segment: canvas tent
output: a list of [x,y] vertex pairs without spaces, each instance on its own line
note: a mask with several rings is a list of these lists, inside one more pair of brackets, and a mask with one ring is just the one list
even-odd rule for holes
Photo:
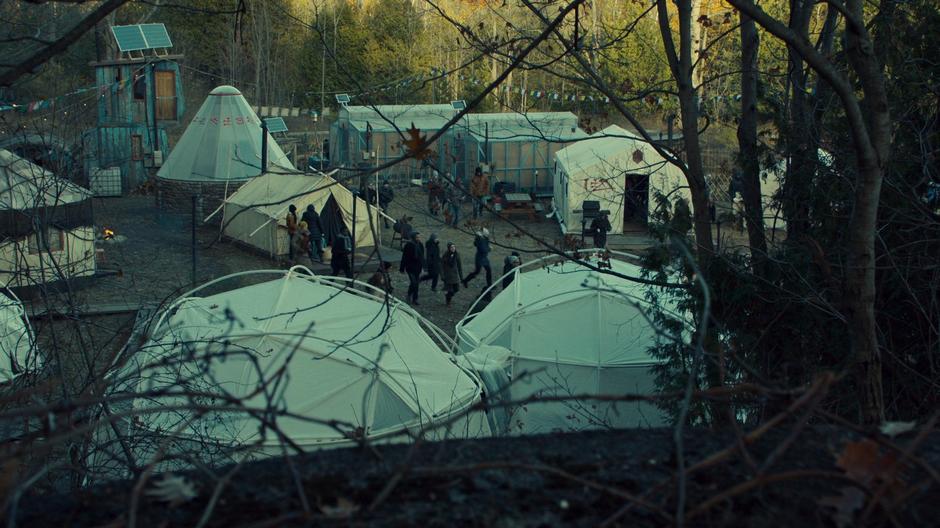
[[0,286],[23,287],[94,275],[95,271],[95,235],[90,191],[56,176],[50,172],[6,150],[0,149]]
[[[467,154],[465,169],[453,173],[461,176],[465,173],[469,177],[477,166],[485,164],[491,167],[491,182],[508,182],[514,184],[517,190],[527,192],[551,192],[553,184],[551,172],[555,154],[571,142],[586,138],[588,134],[579,128],[577,116],[570,112],[529,112],[524,114],[516,113],[495,113],[469,114],[465,117]],[[464,128],[464,122],[451,129],[451,135],[460,135]]]
[[[665,339],[649,318],[646,286],[615,276],[598,272],[572,260],[547,257],[516,268],[513,282],[475,315],[473,306],[456,327],[460,348],[487,382],[488,395],[502,394],[502,398],[515,401],[534,396],[608,395],[648,393],[655,390],[652,368],[660,362],[649,354],[649,348]],[[531,403],[511,410],[493,431],[528,434],[610,427],[662,426],[665,418],[658,409],[647,403],[604,403],[592,401]],[[596,266],[609,264],[612,271],[634,277],[642,274],[639,267],[615,258],[607,259],[597,254],[583,254],[584,261]],[[493,365],[498,365],[503,372],[502,380],[492,377]],[[493,347],[494,354],[481,354],[482,346]]]
[[[262,133],[261,122],[239,90],[231,86],[219,86],[211,92],[157,173],[159,179],[192,182],[240,183],[259,175],[261,170]],[[268,166],[293,169],[291,163],[269,133],[267,138]]]
[[[382,292],[347,279],[316,276],[299,266],[289,269],[245,272],[213,281],[175,301],[158,320],[151,339],[132,360],[129,370],[137,373],[139,397],[133,404],[147,431],[169,431],[180,444],[197,440],[197,450],[209,444],[255,449],[258,454],[281,454],[282,439],[244,412],[211,412],[196,418],[185,397],[156,394],[165,389],[213,394],[225,392],[248,409],[266,409],[269,403],[285,412],[275,419],[282,434],[304,450],[354,445],[357,437],[375,441],[405,441],[407,431],[431,430],[430,438],[484,436],[490,434],[484,417],[465,412],[480,400],[481,384],[473,372],[459,366],[453,353],[456,344],[405,304],[393,300],[388,307]],[[222,287],[235,281],[255,283],[231,290]]]
[[[250,181],[225,200],[223,212],[224,235],[275,257],[289,254],[289,241],[286,225],[286,215],[290,204],[297,206],[298,219],[302,216],[308,205],[312,205],[321,216],[321,222],[332,226],[327,232],[327,244],[338,231],[337,221],[341,221],[355,237],[357,247],[375,247],[377,243],[372,234],[372,230],[380,231],[380,214],[374,206],[368,207],[365,201],[358,197],[327,174],[318,173],[306,174],[293,171],[274,170]],[[353,205],[354,199],[356,204],[355,229],[353,229]]]
[[626,223],[646,224],[655,208],[654,196],[657,192],[667,196],[673,201],[680,197],[691,200],[682,172],[659,155],[654,148],[632,133],[613,125],[585,139],[569,146],[555,153],[553,200],[557,218],[565,232],[581,230],[581,216],[578,212],[586,200],[599,201],[601,209],[610,211],[609,219],[616,232],[622,230]]
[[8,290],[0,294],[0,384],[10,381],[27,371],[35,368],[39,359],[34,348],[33,334],[29,324],[22,304],[14,294]]

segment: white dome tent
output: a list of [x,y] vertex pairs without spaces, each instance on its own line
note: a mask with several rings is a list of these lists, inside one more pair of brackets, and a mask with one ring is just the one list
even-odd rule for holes
[[34,337],[22,304],[12,291],[8,289],[0,295],[0,384],[10,382],[27,371],[34,370],[38,365],[39,358],[34,347]]
[[[487,382],[488,394],[492,397],[501,392],[497,399],[517,401],[540,396],[608,395],[647,393],[656,390],[651,368],[659,362],[647,352],[650,347],[671,337],[662,334],[651,320],[645,295],[649,286],[606,273],[598,272],[579,262],[552,256],[527,263],[511,272],[516,275],[512,283],[479,312],[465,317],[456,327],[460,347]],[[566,401],[533,403],[509,410],[511,417],[504,417],[501,424],[494,424],[494,432],[530,434],[612,427],[635,427],[664,425],[664,414],[652,404],[633,402]],[[641,268],[614,258],[607,259],[596,251],[581,254],[581,261],[628,276],[640,277]],[[501,362],[505,373],[501,381],[495,383],[492,364],[481,369],[481,362]],[[508,354],[482,354],[485,345],[509,350]]]
[[[134,410],[141,415],[144,432],[164,431],[181,441],[207,442],[222,449],[243,448],[259,455],[280,454],[285,441],[306,450],[353,445],[358,441],[407,441],[409,435],[424,430],[429,438],[489,436],[489,429],[482,414],[467,411],[481,399],[482,384],[473,372],[458,365],[453,341],[407,306],[390,298],[387,305],[378,290],[343,278],[318,277],[298,265],[290,270],[244,272],[213,281],[177,299],[157,321],[150,342],[135,356],[130,367],[138,381]],[[226,404],[229,408],[197,418],[190,398],[161,394],[166,391],[221,395],[197,400],[203,405]],[[223,282],[254,280],[254,284],[209,295]],[[275,421],[281,437],[245,409],[259,410],[268,421]],[[227,403],[236,398],[241,407]]]

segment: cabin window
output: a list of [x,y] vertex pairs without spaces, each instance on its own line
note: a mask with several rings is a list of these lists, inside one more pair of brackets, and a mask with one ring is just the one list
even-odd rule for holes
[[143,153],[142,136],[137,134],[131,136],[131,157],[133,161],[139,161],[143,160]]
[[134,79],[133,92],[133,96],[135,100],[145,100],[147,92],[146,80],[146,76],[144,72],[140,72],[135,74]]
[[38,254],[44,251],[53,252],[60,252],[64,250],[65,243],[64,238],[64,231],[53,227],[43,230],[35,232],[29,236],[28,243],[28,250],[30,254]]
[[156,111],[156,118],[160,120],[177,120],[177,107],[176,76],[174,71],[155,71]]

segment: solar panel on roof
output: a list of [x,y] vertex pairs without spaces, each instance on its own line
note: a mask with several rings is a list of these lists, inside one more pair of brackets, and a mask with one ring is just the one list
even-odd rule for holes
[[139,26],[143,34],[148,47],[149,48],[168,48],[172,47],[172,43],[165,26],[163,23],[153,23],[151,24],[143,24]]
[[147,42],[139,25],[130,25],[128,26],[112,26],[111,30],[120,51],[123,52],[138,51],[148,49]]
[[270,118],[265,118],[265,122],[269,133],[285,132],[289,131],[283,118],[279,117],[272,117]]

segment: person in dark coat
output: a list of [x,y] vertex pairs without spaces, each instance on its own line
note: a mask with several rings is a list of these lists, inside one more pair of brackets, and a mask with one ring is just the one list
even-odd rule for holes
[[[394,191],[388,180],[386,178],[381,185],[378,191],[378,197],[379,205],[382,211],[387,214],[390,203],[394,200]],[[383,216],[383,220],[385,228],[388,228],[388,219]]]
[[332,248],[331,267],[333,276],[338,276],[342,271],[348,279],[353,276],[350,264],[351,240],[347,226],[343,225],[340,229],[340,233],[334,238],[331,248]]
[[441,259],[441,268],[446,300],[446,304],[450,304],[454,295],[459,291],[460,284],[463,279],[462,267],[460,257],[457,251],[456,245],[452,242],[448,242],[446,251]]
[[438,238],[437,235],[432,233],[425,245],[425,264],[426,274],[421,277],[421,281],[431,280],[431,291],[436,292],[441,269],[441,257]]
[[486,288],[492,284],[492,272],[489,260],[490,247],[489,232],[487,228],[484,228],[478,232],[474,240],[474,245],[476,249],[474,261],[475,267],[474,271],[466,276],[462,282],[465,289],[469,282],[473,279],[483,270],[485,270],[486,280]]
[[418,306],[418,295],[421,273],[425,265],[424,247],[421,243],[420,232],[413,232],[411,238],[404,248],[402,259],[400,265],[400,272],[406,272],[409,280],[409,287],[407,293],[407,300],[413,304]]
[[288,233],[289,258],[292,262],[294,259],[294,250],[296,243],[295,238],[298,225],[298,220],[296,212],[296,206],[290,203],[288,212],[286,216],[285,221]]
[[323,229],[319,215],[316,211],[313,204],[309,204],[302,216],[301,220],[307,223],[307,229],[309,230],[310,244],[309,256],[311,260],[315,259],[321,263],[323,259]]
[[598,216],[593,219],[590,228],[593,235],[594,244],[595,248],[606,248],[607,240],[607,233],[611,231],[612,227],[606,211],[602,211]]
[[504,260],[502,287],[505,290],[513,281],[515,277],[515,273],[509,273],[513,270],[521,265],[521,259],[519,253],[514,251],[511,255],[507,256]]

